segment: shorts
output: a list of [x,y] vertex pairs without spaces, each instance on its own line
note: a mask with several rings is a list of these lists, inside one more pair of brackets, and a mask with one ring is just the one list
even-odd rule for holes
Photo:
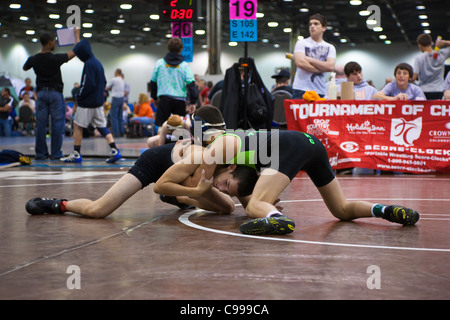
[[[291,181],[300,171],[305,171],[308,175],[316,187],[320,187],[324,186],[330,182],[335,178],[334,172],[330,165],[328,156],[325,148],[319,139],[312,135],[297,131],[278,131],[278,139],[273,136],[277,133],[272,133],[269,139],[270,148],[273,152],[277,152],[278,157],[277,161],[278,171],[288,176]],[[269,166],[262,166],[260,170],[264,168]]]
[[107,127],[107,122],[103,107],[102,106],[95,108],[86,108],[78,106],[76,110],[75,115],[74,122],[79,126],[83,128],[88,128],[91,123],[94,127],[101,128]]
[[128,172],[136,177],[140,181],[142,185],[142,189],[146,187],[150,184],[156,182],[165,172],[169,168],[173,165],[172,156],[172,151],[176,143],[169,143],[153,148],[151,148],[142,153],[133,166]]

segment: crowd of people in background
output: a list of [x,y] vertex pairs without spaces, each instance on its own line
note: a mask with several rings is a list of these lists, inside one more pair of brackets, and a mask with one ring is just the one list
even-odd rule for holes
[[[78,29],[76,46],[65,54],[54,54],[55,40],[51,34],[43,34],[40,39],[42,47],[41,52],[29,58],[24,65],[23,70],[33,69],[36,74],[36,87],[29,78],[25,79],[25,86],[17,93],[18,102],[8,87],[2,89],[0,100],[0,136],[23,135],[36,135],[36,159],[58,159],[68,162],[81,161],[81,138],[90,134],[85,131],[90,130],[106,139],[112,150],[108,161],[113,162],[121,158],[113,137],[124,137],[138,126],[141,136],[156,136],[164,128],[163,138],[152,138],[150,145],[162,144],[167,133],[167,120],[173,115],[179,115],[182,122],[184,117],[197,109],[210,104],[212,96],[222,88],[223,80],[215,83],[195,76],[181,54],[183,43],[178,37],[168,40],[168,53],[156,62],[150,79],[149,92],[139,94],[138,102],[130,103],[130,86],[126,83],[122,69],[116,69],[113,77],[107,81],[100,61],[96,59],[86,39],[80,42]],[[292,94],[293,99],[302,99],[306,92],[313,91],[323,98],[328,98],[329,83],[325,77],[330,72],[335,72],[338,93],[341,81],[351,81],[354,85],[354,100],[415,100],[450,99],[450,71],[444,79],[445,62],[450,56],[450,40],[439,40],[434,44],[429,34],[418,35],[417,44],[420,51],[412,66],[407,63],[399,63],[393,70],[393,79],[388,77],[384,86],[378,90],[363,76],[362,67],[357,61],[351,61],[342,66],[336,66],[336,47],[322,39],[328,23],[326,18],[318,13],[310,17],[309,24],[310,37],[297,41],[292,58],[296,67],[293,78],[289,69],[279,69],[272,77],[274,81],[271,91],[284,90]],[[64,98],[62,94],[63,88],[60,66],[76,56],[85,63],[81,83],[75,83],[72,92],[72,97]],[[61,152],[64,133],[74,136],[74,151],[66,158]],[[46,138],[51,135],[51,151],[47,149]],[[432,45],[441,48],[437,52]],[[178,126],[169,125],[172,129]]]

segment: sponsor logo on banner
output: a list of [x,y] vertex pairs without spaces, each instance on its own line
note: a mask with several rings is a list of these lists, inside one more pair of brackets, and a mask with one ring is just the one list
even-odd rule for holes
[[349,133],[354,133],[373,134],[381,134],[385,132],[385,128],[383,127],[379,127],[371,123],[371,122],[367,120],[363,123],[347,123],[346,125],[346,129],[347,129]]
[[308,134],[312,134],[316,136],[322,136],[324,133],[328,135],[339,135],[339,132],[330,130],[330,120],[328,119],[314,119],[313,124],[311,124],[307,125],[307,132]]
[[411,121],[407,121],[402,118],[393,118],[391,124],[391,131],[390,140],[398,145],[409,147],[414,145],[413,142],[419,138],[421,134],[422,128],[422,117],[420,117]]
[[353,153],[359,150],[359,146],[356,142],[350,141],[345,141],[347,142],[343,142],[340,144],[340,148],[345,151],[349,153]]

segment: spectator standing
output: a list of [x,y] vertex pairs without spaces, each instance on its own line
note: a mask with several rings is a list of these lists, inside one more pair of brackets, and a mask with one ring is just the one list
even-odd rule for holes
[[110,117],[112,132],[115,137],[120,137],[124,135],[125,131],[124,127],[123,114],[123,108],[125,87],[125,83],[123,79],[121,69],[116,69],[115,72],[114,77],[107,83],[106,90],[111,92],[112,101],[111,99]]
[[328,43],[323,40],[323,35],[327,27],[327,18],[320,14],[314,14],[309,19],[309,27],[310,37],[297,41],[294,51],[293,59],[297,67],[293,84],[293,99],[301,99],[303,95],[306,91],[316,91],[322,98],[326,93],[326,88],[325,73],[333,71],[335,66],[336,54],[336,50],[334,46]]
[[439,51],[435,52],[432,47],[432,37],[428,34],[420,34],[417,39],[417,43],[421,54],[415,58],[414,65],[414,72],[413,81],[418,80],[418,85],[422,90],[428,100],[441,99],[443,95],[445,60],[450,57],[450,47],[442,48],[450,45],[450,41],[444,40],[439,40],[435,45],[441,48]]
[[177,114],[183,117],[186,113],[186,105],[187,89],[189,92],[189,100],[188,112],[192,114],[195,110],[195,105],[197,101],[198,93],[195,84],[194,76],[191,70],[181,54],[183,48],[183,44],[181,38],[171,38],[168,42],[168,53],[162,58],[157,61],[152,75],[150,84],[151,88],[151,96],[154,100],[157,106],[156,125],[160,126],[168,119],[171,114]]
[[103,109],[103,105],[105,100],[104,91],[106,80],[104,73],[104,69],[102,65],[92,52],[88,39],[83,39],[75,46],[73,50],[80,60],[84,62],[84,67],[82,73],[82,78],[80,87],[76,97],[76,105],[74,123],[74,131],[73,135],[74,141],[74,150],[69,156],[59,159],[64,162],[69,162],[82,163],[81,146],[83,135],[83,128],[88,128],[90,124],[97,128],[101,135],[105,138],[111,149],[110,157],[106,161],[112,164],[121,158],[120,152],[117,148],[113,136],[107,126],[107,121]]
[[[22,69],[26,71],[32,68],[36,74],[37,99],[36,102],[36,127],[35,152],[36,160],[44,160],[49,157],[54,160],[61,158],[63,155],[61,148],[65,129],[65,120],[66,106],[63,95],[63,83],[61,73],[60,66],[75,57],[75,53],[72,50],[64,54],[54,54],[55,44],[55,39],[53,35],[46,33],[39,38],[42,46],[41,52],[28,58]],[[49,121],[49,115],[51,120],[51,151],[49,155],[46,140],[47,128]],[[75,37],[77,43],[79,40],[80,29],[74,29]]]

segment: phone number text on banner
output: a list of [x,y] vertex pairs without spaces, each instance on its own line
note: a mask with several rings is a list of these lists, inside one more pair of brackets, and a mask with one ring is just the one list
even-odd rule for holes
[[308,102],[301,100],[285,100],[284,104],[288,129],[300,131],[314,135],[319,138],[326,148],[332,167],[338,169],[357,167],[381,170],[415,173],[450,173],[450,101],[349,101],[343,100]]

